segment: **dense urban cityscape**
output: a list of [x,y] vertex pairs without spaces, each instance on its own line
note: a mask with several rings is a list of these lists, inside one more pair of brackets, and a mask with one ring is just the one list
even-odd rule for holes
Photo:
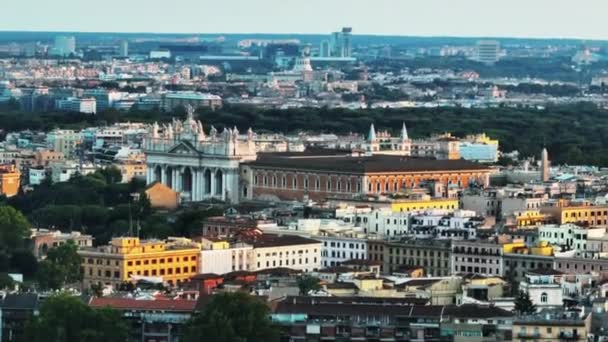
[[423,37],[361,34],[354,25],[323,34],[222,33],[212,34],[55,32],[0,30],[0,341],[135,341],[158,342],[199,341],[608,341],[608,40],[471,37]]

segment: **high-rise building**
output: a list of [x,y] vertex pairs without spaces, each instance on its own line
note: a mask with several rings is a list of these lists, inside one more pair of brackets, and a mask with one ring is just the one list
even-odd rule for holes
[[331,57],[351,57],[352,51],[352,28],[348,27],[343,27],[341,32],[333,32],[330,37],[330,41],[329,43],[330,47],[329,52],[330,50]]
[[119,56],[122,57],[128,57],[128,48],[129,46],[128,41],[124,40],[123,39],[120,43],[119,50]]
[[352,28],[350,27],[344,27],[342,30],[341,34],[342,42],[342,57],[351,57],[352,53]]
[[62,56],[69,56],[76,53],[76,41],[74,36],[56,36],[55,38],[54,45],[51,51],[51,55]]
[[491,65],[499,61],[500,57],[499,55],[500,51],[500,43],[495,40],[481,40],[477,42],[477,53],[476,57],[477,61],[487,64]]
[[323,40],[322,42],[321,40],[319,56],[322,57],[330,57],[330,41],[328,40]]
[[548,156],[548,152],[546,148],[544,148],[541,153],[541,180],[544,182],[548,182],[550,177],[550,166]]

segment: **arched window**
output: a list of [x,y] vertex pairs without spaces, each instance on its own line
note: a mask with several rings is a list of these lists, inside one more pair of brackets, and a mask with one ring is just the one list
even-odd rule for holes
[[541,299],[540,297],[541,303],[547,303],[548,299],[548,297],[547,293],[543,292],[541,295]]

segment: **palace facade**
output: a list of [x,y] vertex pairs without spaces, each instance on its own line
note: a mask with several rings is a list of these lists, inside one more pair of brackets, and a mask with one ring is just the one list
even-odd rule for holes
[[242,164],[241,168],[242,188],[242,197],[249,199],[277,201],[275,200],[302,200],[306,198],[314,200],[323,200],[329,197],[353,198],[368,195],[377,195],[397,192],[402,189],[418,187],[423,183],[431,181],[462,187],[474,185],[485,187],[489,185],[490,168],[484,165],[463,160],[443,160],[387,155],[355,156],[348,154],[318,154],[307,152],[303,153],[284,153],[260,154],[256,160]]
[[[457,158],[449,154],[451,141],[446,141],[446,155],[439,158],[439,153],[434,153],[434,158],[420,157],[412,153],[410,141],[404,126],[398,143],[391,141],[390,148],[380,146],[372,126],[370,132],[370,145],[364,155],[336,150],[308,150],[302,152],[300,147],[294,145],[299,152],[284,152],[268,153],[264,151],[277,151],[277,143],[260,144],[260,140],[250,128],[244,136],[235,128],[225,128],[221,134],[212,126],[207,135],[200,121],[193,120],[193,108],[187,107],[187,119],[162,125],[154,124],[150,126],[144,144],[146,156],[148,185],[159,182],[178,192],[181,202],[194,202],[214,199],[236,203],[242,200],[323,200],[328,197],[349,198],[398,192],[403,189],[417,187],[426,182],[439,182],[447,186],[467,187],[472,184],[486,187],[489,183],[490,167]],[[292,146],[286,145],[284,150],[292,150]]]
[[221,134],[212,126],[208,135],[205,134],[202,123],[193,119],[193,107],[187,107],[188,114],[185,122],[175,120],[171,123],[160,126],[156,123],[149,127],[148,135],[144,142],[144,149],[146,154],[147,172],[147,183],[161,182],[179,193],[182,201],[200,201],[214,199],[225,201],[238,202],[239,198],[239,166],[242,161],[251,161],[256,159],[256,148],[254,140],[254,134],[250,129],[245,136],[241,135],[235,126],[234,129],[225,128]]

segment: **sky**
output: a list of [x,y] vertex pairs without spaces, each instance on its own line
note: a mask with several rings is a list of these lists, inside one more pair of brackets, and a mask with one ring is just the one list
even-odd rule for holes
[[608,0],[213,0],[0,0],[0,30],[56,31],[123,32],[187,33],[326,33],[338,30],[341,26],[352,26],[354,34],[377,34],[415,36],[524,37],[543,38],[572,38],[608,40]]

